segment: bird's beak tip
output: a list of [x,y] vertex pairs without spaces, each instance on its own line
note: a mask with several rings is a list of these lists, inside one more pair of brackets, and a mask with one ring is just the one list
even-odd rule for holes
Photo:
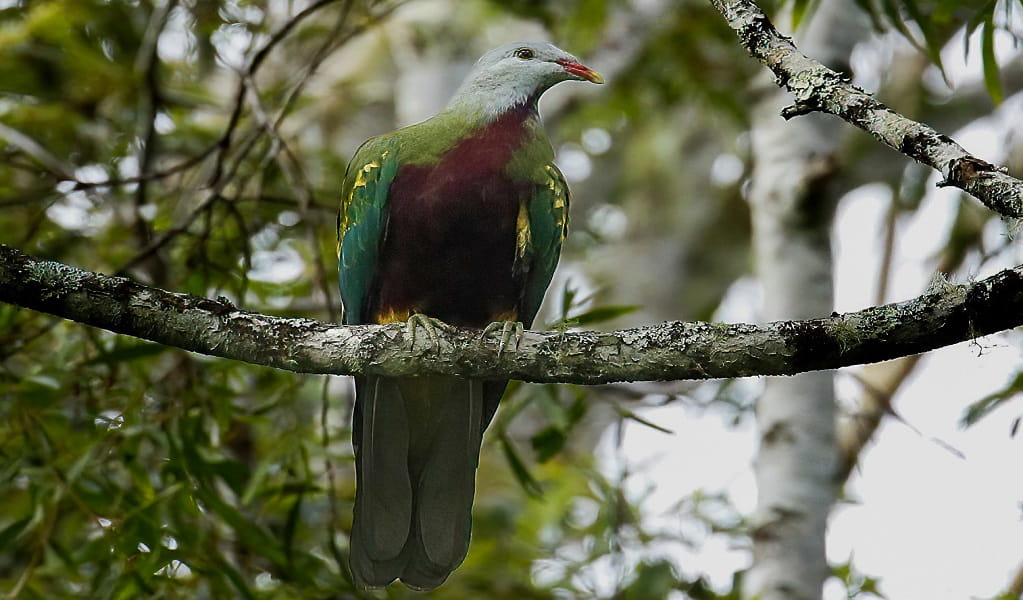
[[603,84],[605,81],[604,77],[598,72],[578,62],[567,60],[558,60],[557,62],[563,67],[565,71],[576,78],[598,84]]

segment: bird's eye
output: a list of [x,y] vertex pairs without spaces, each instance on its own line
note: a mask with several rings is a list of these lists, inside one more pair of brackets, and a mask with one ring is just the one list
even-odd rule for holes
[[528,60],[534,58],[535,55],[532,49],[523,47],[515,51],[515,56],[524,60]]

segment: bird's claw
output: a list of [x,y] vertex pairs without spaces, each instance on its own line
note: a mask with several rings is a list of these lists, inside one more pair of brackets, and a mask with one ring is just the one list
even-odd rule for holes
[[406,322],[407,331],[408,349],[411,350],[415,348],[416,338],[416,330],[421,327],[426,333],[432,343],[432,349],[439,352],[440,346],[440,340],[437,330],[447,331],[451,330],[451,326],[438,319],[433,318],[420,313],[413,313]]
[[484,339],[500,331],[500,335],[498,349],[498,357],[500,358],[508,347],[510,342],[514,339],[514,343],[512,350],[517,351],[522,338],[524,334],[524,325],[519,321],[512,321],[496,321],[487,325],[480,337]]

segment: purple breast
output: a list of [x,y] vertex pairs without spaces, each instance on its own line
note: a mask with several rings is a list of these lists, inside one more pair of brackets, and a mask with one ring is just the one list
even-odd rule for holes
[[404,319],[416,311],[455,325],[481,327],[497,319],[516,319],[524,281],[514,268],[516,225],[519,207],[532,192],[532,183],[512,181],[505,173],[507,164],[524,139],[524,122],[533,114],[529,109],[509,112],[456,145],[434,165],[404,165],[390,186],[388,222],[379,257],[378,269],[368,313],[378,322]]

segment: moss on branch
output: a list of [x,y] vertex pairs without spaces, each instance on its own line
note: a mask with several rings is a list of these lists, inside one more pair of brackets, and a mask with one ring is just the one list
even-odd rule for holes
[[864,130],[889,147],[940,172],[944,180],[938,185],[956,187],[972,195],[992,210],[1006,217],[1016,218],[1023,217],[1023,181],[1010,176],[1005,169],[971,155],[951,138],[922,123],[910,119],[894,111],[867,92],[851,83],[848,78],[800,52],[789,38],[780,34],[754,0],[710,0],[733,29],[746,51],[775,74],[778,85],[790,91],[796,102],[782,111],[782,116],[789,118],[818,111],[833,114]]
[[298,372],[349,375],[372,373],[384,375],[451,374],[484,378],[514,378],[528,381],[594,384],[618,381],[699,379],[791,374],[881,361],[926,351],[1023,325],[1023,267],[1017,267],[968,285],[955,285],[906,301],[825,318],[757,324],[672,321],[643,327],[612,331],[526,332],[518,351],[498,355],[496,343],[481,340],[478,330],[460,329],[441,334],[440,348],[432,348],[426,339],[407,349],[404,325],[344,326],[305,319],[283,318],[240,310],[227,302],[165,291],[119,277],[112,277],[34,257],[0,244],[0,301],[190,351]]

